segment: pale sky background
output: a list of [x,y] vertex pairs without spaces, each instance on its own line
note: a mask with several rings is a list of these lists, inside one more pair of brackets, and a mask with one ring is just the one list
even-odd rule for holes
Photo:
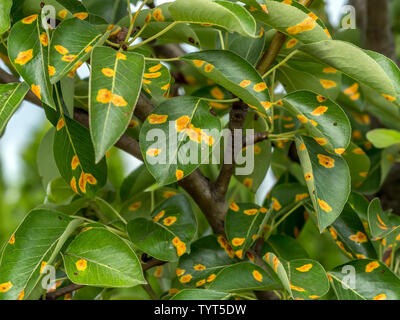
[[[21,177],[19,173],[19,169],[22,163],[21,154],[32,133],[45,121],[45,116],[42,109],[28,102],[24,102],[11,119],[4,134],[0,139],[0,155],[2,171],[7,184],[11,186],[18,184]],[[347,0],[325,0],[328,6],[330,21],[335,26],[339,24],[341,14],[340,11]],[[140,162],[132,157],[123,153],[124,155],[124,160],[127,173],[137,166]],[[256,198],[263,199],[268,188],[271,183],[271,178],[267,177],[260,189],[262,193]],[[81,76],[87,75],[87,70],[79,70],[78,73]],[[157,4],[173,1],[171,0],[158,0]],[[0,61],[0,68],[8,69]]]

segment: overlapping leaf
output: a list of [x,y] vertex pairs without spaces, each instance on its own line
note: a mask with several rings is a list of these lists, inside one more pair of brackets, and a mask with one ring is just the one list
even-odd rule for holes
[[10,28],[10,13],[12,5],[12,0],[2,0],[0,3],[0,35],[2,34]]
[[84,61],[88,59],[92,50],[95,46],[103,43],[108,35],[102,37],[101,33],[97,31],[97,29],[89,23],[77,18],[73,18],[62,22],[56,29],[51,40],[50,56],[48,69],[50,74],[51,83],[55,83],[69,73],[72,77],[76,69],[80,67]]
[[190,1],[182,0],[177,0],[170,5],[168,9],[175,21],[199,24],[218,27],[225,29],[230,32],[236,32],[245,36],[255,37],[256,27],[256,23],[254,19],[247,10],[238,4],[226,1],[194,0]]
[[396,89],[394,84],[396,80],[389,78],[393,75],[387,72],[381,65],[381,61],[379,59],[373,58],[362,50],[353,45],[346,42],[335,40],[328,41],[322,41],[305,45],[300,49],[304,52],[344,73],[355,80],[371,88],[388,100],[392,102],[396,100],[397,94]]
[[27,17],[16,23],[11,30],[8,40],[8,51],[10,59],[13,65],[18,72],[24,79],[36,96],[49,106],[55,108],[49,76],[49,72],[47,63],[48,59],[48,52],[49,40],[46,31],[42,28],[39,16],[36,14]]
[[126,242],[111,232],[103,228],[92,227],[88,227],[77,236],[70,244],[63,255],[66,272],[68,276],[74,283],[102,287],[132,287],[136,285],[146,283],[144,278],[139,260],[134,252]]
[[271,252],[268,252],[263,255],[263,259],[272,271],[276,273],[282,283],[283,286],[293,299],[300,300],[312,300],[317,299],[326,294],[329,289],[329,282],[325,271],[319,262],[309,259],[296,259],[289,262],[279,258]]
[[367,137],[370,142],[377,148],[386,148],[394,144],[399,144],[400,142],[400,132],[395,130],[385,129],[375,129],[367,133]]
[[283,99],[284,103],[284,107],[288,109],[307,129],[310,135],[318,141],[325,148],[330,151],[341,155],[346,149],[350,141],[351,133],[351,128],[350,123],[344,111],[334,102],[322,96],[316,94],[310,91],[298,91],[285,96]]
[[58,242],[73,219],[58,212],[41,209],[42,210],[34,210],[30,212],[9,240],[4,249],[1,257],[0,268],[0,300],[20,300],[29,296],[38,282],[42,268],[46,265]]
[[130,196],[134,196],[136,194],[145,190],[156,182],[153,177],[149,172],[144,164],[141,165],[130,173],[124,180],[121,185],[120,190],[120,196],[123,201],[127,200]]
[[377,197],[374,200],[370,202],[368,209],[368,223],[371,233],[374,238],[381,238],[385,237],[391,233],[395,231],[400,229],[400,225],[395,217],[390,215],[386,212],[384,212],[381,206],[380,201]]
[[210,290],[233,292],[252,290],[269,290],[280,289],[281,285],[268,273],[260,267],[252,263],[246,262],[242,262],[224,268],[216,277],[209,287]]
[[296,145],[304,175],[312,202],[317,215],[319,228],[321,232],[328,226],[333,223],[340,214],[348,198],[350,191],[350,175],[348,166],[344,159],[340,157],[327,152],[315,141],[308,137],[296,137]]
[[368,258],[377,258],[376,252],[369,238],[359,217],[349,204],[346,204],[343,211],[338,219],[328,228],[331,235],[339,247],[345,254],[351,258],[363,259]]
[[[126,130],[129,124],[140,93],[142,80],[144,69],[144,59],[142,55],[130,52],[117,52],[111,48],[103,47],[98,47],[93,50],[91,61],[92,65],[90,82],[89,113],[91,134],[96,156],[96,162],[100,161],[108,150],[116,143]],[[157,75],[157,71],[146,75],[150,76]]]
[[182,256],[176,269],[176,274],[181,284],[199,287],[208,285],[214,281],[218,273],[224,268],[238,261],[232,248],[223,236],[210,235],[199,239],[192,244],[190,254]]
[[330,39],[329,33],[322,23],[315,14],[310,13],[307,9],[299,5],[293,6],[275,1],[265,1],[265,6],[263,10],[255,8],[250,10],[256,19],[256,20],[273,28],[303,43],[311,43]]
[[155,209],[151,215],[151,219],[139,218],[130,221],[127,228],[130,238],[134,245],[151,256],[166,261],[176,261],[184,254],[190,252],[190,244],[193,240],[197,229],[197,223],[189,201],[184,195],[177,195],[168,199]]
[[2,84],[0,86],[0,134],[1,136],[9,120],[14,113],[22,102],[30,87],[24,82],[20,83],[16,83]]
[[201,164],[209,160],[209,155],[212,150],[219,142],[221,135],[221,124],[219,119],[210,113],[208,104],[199,98],[186,96],[169,99],[158,106],[149,116],[143,125],[140,134],[140,147],[148,169],[156,179],[159,185],[166,185],[180,180],[195,170]]
[[251,64],[236,54],[230,51],[214,50],[191,53],[180,58],[183,60],[192,63],[194,67],[204,75],[215,82],[228,90],[240,98],[246,103],[266,116],[266,110],[271,107],[269,92],[266,84],[258,73]]
[[[343,300],[400,300],[400,279],[380,261],[363,259],[352,261],[336,268],[328,273],[332,277],[331,283],[338,299]],[[349,270],[354,278],[354,280],[349,279]]]
[[95,165],[95,156],[88,129],[87,129],[75,121],[63,115],[57,123],[53,149],[56,163],[61,175],[70,186],[75,193],[92,197],[94,196],[97,190],[104,186],[107,180],[107,167],[105,158],[99,163]]

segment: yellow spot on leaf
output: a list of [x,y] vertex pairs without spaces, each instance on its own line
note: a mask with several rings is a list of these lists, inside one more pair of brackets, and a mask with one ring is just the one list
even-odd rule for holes
[[344,93],[347,95],[354,95],[359,89],[359,84],[357,83],[355,83],[348,88],[344,90]]
[[114,70],[110,68],[103,68],[102,71],[103,74],[108,77],[113,77],[114,75]]
[[62,61],[70,62],[74,61],[77,57],[77,55],[65,55],[62,57]]
[[306,150],[306,147],[304,143],[303,143],[299,146],[299,150],[302,151]]
[[135,211],[140,208],[142,203],[139,201],[136,202],[131,205],[130,204],[129,211]]
[[249,80],[243,80],[239,85],[244,88],[250,85],[251,83],[251,81]]
[[154,272],[154,276],[157,278],[160,278],[162,276],[163,270],[163,266],[157,266]]
[[164,210],[160,211],[152,220],[155,222],[157,222],[165,215],[165,211]]
[[54,76],[54,75],[56,72],[56,70],[54,66],[50,66],[49,64],[48,68],[49,76]]
[[380,265],[378,261],[375,261],[371,262],[366,265],[365,272],[368,273],[369,273],[376,269],[380,267]]
[[286,48],[289,49],[291,49],[292,48],[298,44],[298,40],[296,39],[290,39],[286,44]]
[[76,180],[75,176],[74,178],[73,176],[70,182],[71,189],[77,194],[79,193],[77,189]]
[[326,97],[319,95],[317,97],[317,101],[321,103],[326,101],[328,99]]
[[314,295],[310,295],[309,298],[314,299],[319,299],[320,297],[321,296]]
[[33,57],[33,49],[28,49],[30,50],[24,51],[19,53],[17,57],[14,61],[15,63],[20,65],[24,65],[30,61]]
[[332,158],[328,156],[320,154],[317,155],[317,156],[319,160],[319,164],[327,168],[333,168],[335,165],[335,160]]
[[168,90],[170,86],[170,83],[168,83],[160,88],[163,90]]
[[262,282],[263,278],[262,274],[257,270],[254,270],[252,273],[253,276],[255,280],[260,281],[258,282]]
[[191,281],[192,277],[189,273],[188,275],[185,275],[183,276],[178,280],[182,283],[187,283]]
[[234,211],[236,212],[239,211],[239,207],[236,203],[232,201],[230,204],[229,208]]
[[177,171],[176,169],[176,177],[178,181],[182,179],[184,175],[184,172],[183,171],[178,169]]
[[198,287],[203,285],[207,282],[205,281],[207,280],[203,279],[196,282],[196,287]]
[[215,274],[211,274],[207,279],[207,282],[211,282],[215,280],[216,276]]
[[247,188],[251,188],[251,187],[253,183],[253,179],[249,178],[245,178],[243,182],[243,185],[247,187]]
[[193,268],[198,271],[206,270],[206,266],[205,266],[201,264],[196,264]]
[[31,15],[22,19],[22,22],[25,24],[31,24],[36,20],[38,16],[37,14],[32,14],[34,15]]
[[245,239],[246,238],[233,238],[232,241],[232,245],[236,247],[240,246],[244,243]]
[[13,286],[14,285],[10,282],[8,282],[0,284],[0,293],[4,293],[10,290]]
[[225,96],[222,90],[218,87],[213,87],[210,92],[211,95],[216,99],[220,100],[224,99]]
[[79,187],[82,192],[82,193],[86,193],[86,181],[84,172],[82,171],[80,176],[78,184],[79,184]]
[[176,268],[176,274],[178,277],[182,275],[186,272],[184,269]]
[[186,251],[186,244],[183,242],[177,237],[175,237],[172,241],[173,244],[176,248],[177,252],[177,254],[179,257],[183,255]]
[[112,98],[111,100],[114,105],[118,107],[125,107],[129,104],[128,103],[122,96],[116,94],[112,94]]
[[15,243],[15,234],[13,234],[9,240],[9,242],[8,242],[10,245],[14,245]]
[[55,45],[54,47],[56,51],[63,55],[65,55],[69,53],[69,50],[64,47],[60,45]]
[[308,13],[308,16],[314,20],[316,20],[314,21],[318,20],[318,16],[316,15],[312,12]]
[[170,191],[165,191],[163,194],[163,198],[169,198],[176,195],[177,193],[178,192]]
[[362,178],[366,178],[368,176],[368,172],[359,172],[359,176],[364,177]]
[[148,118],[149,123],[152,124],[161,124],[166,122],[168,117],[168,115],[163,115],[151,114]]
[[380,294],[374,297],[373,300],[386,300],[387,298],[386,294],[382,293],[383,294]]
[[384,94],[382,94],[383,97],[390,102],[394,102],[396,99],[396,98],[390,95]]
[[87,46],[89,47],[86,47],[84,51],[87,53],[91,51],[93,48],[92,46]]
[[45,47],[49,46],[48,45],[49,40],[47,35],[46,32],[43,32],[40,36],[40,40],[41,44]]
[[276,198],[272,197],[272,207],[275,211],[279,211],[282,207],[278,200]]
[[193,60],[194,65],[197,67],[202,67],[204,65],[205,61],[201,60]]
[[337,240],[337,234],[336,230],[332,227],[331,228],[330,226],[329,231],[334,240]]
[[325,201],[318,198],[318,201],[320,208],[326,212],[331,212],[332,210],[331,206]]
[[39,85],[32,84],[31,87],[32,92],[40,99],[41,99],[41,89]]
[[261,92],[267,89],[267,85],[263,82],[257,84],[253,87],[254,91],[259,92]]
[[181,132],[185,130],[188,126],[190,122],[190,118],[189,117],[185,115],[186,116],[182,116],[176,120],[176,128],[177,132]]
[[177,218],[175,216],[171,216],[169,217],[168,217],[163,220],[163,224],[166,226],[170,226],[176,222]]
[[161,72],[156,72],[154,73],[144,73],[143,77],[144,76],[146,78],[150,79],[159,78],[161,76]]
[[337,85],[337,83],[331,80],[321,79],[320,78],[320,82],[322,86],[326,89],[330,89],[336,87]]
[[303,32],[313,30],[316,25],[315,19],[309,18],[305,19],[305,20],[294,26],[287,28],[287,31],[289,34],[296,35]]
[[362,233],[364,232],[358,231],[356,234],[352,235],[349,236],[349,239],[355,242],[360,243],[364,243],[368,241],[366,234]]
[[117,58],[117,60],[127,60],[127,56],[124,54],[120,52],[118,52],[116,56]]
[[93,185],[97,184],[97,180],[96,179],[93,175],[89,173],[85,173],[85,179],[89,184]]
[[314,139],[319,145],[323,146],[327,144],[327,142],[325,138],[314,138]]
[[97,99],[96,97],[97,102],[100,102],[105,104],[110,102],[112,98],[112,92],[110,90],[106,89],[100,89],[98,92]]
[[86,12],[79,12],[81,13],[76,13],[72,16],[79,18],[77,19],[83,20],[87,18],[88,17],[88,13]]
[[17,298],[17,300],[23,300],[25,293],[24,292],[24,288],[19,294]]
[[306,264],[302,266],[295,269],[298,270],[300,272],[307,272],[312,268],[312,264]]
[[324,114],[328,109],[328,107],[324,106],[320,106],[318,107],[311,112],[312,115],[316,116],[320,116]]
[[361,148],[357,148],[352,151],[354,154],[360,155],[364,155],[365,153]]
[[340,155],[344,153],[345,151],[345,149],[343,148],[336,148],[335,151],[335,153]]
[[328,68],[324,68],[323,71],[325,73],[333,73],[333,74],[337,73],[338,70],[334,68],[330,67],[326,67]]
[[239,258],[242,259],[243,255],[243,250],[242,249],[240,250],[235,251],[235,255]]
[[77,155],[74,155],[73,159],[72,157],[71,166],[72,170],[75,170],[79,164],[80,163],[79,159]]
[[204,68],[204,71],[207,73],[211,72],[214,68],[215,67],[211,64],[207,64]]
[[307,193],[303,193],[301,194],[296,194],[295,198],[295,202],[296,202],[300,201],[309,197],[309,194]]
[[162,10],[159,8],[158,8],[154,10],[153,15],[154,19],[159,22],[163,22],[165,19],[162,13]]
[[65,19],[65,18],[67,15],[68,11],[66,9],[62,9],[64,10],[59,11],[58,15],[61,19]]
[[87,268],[87,261],[83,259],[81,259],[76,262],[76,267],[78,271],[85,271]]
[[45,267],[46,267],[47,263],[48,262],[42,261],[40,269],[40,274],[42,274]]
[[304,124],[308,122],[307,116],[306,118],[304,115],[300,115],[300,114],[296,116],[299,121]]
[[293,290],[300,292],[305,292],[305,289],[301,288],[302,287],[295,286],[292,284],[290,284],[290,288]]
[[306,181],[310,181],[313,177],[311,173],[306,173],[305,175],[305,179]]
[[244,214],[251,216],[256,214],[258,211],[258,209],[254,208],[256,209],[252,209],[244,210]]

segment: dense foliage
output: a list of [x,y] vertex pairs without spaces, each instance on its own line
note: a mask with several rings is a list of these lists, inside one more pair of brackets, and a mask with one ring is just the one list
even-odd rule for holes
[[[178,0],[157,6],[146,0],[135,13],[128,4],[138,1],[68,0],[0,0],[0,57],[12,73],[7,84],[0,84],[0,135],[24,99],[41,106],[52,128],[45,134],[38,150],[38,171],[47,193],[46,200],[30,211],[2,248],[0,263],[0,299],[72,298],[77,299],[256,299],[267,291],[281,299],[400,299],[400,257],[396,250],[400,240],[400,218],[391,211],[383,210],[379,199],[368,197],[379,190],[394,163],[399,159],[400,131],[400,71],[394,62],[382,54],[362,49],[348,41],[334,40],[323,21],[308,8],[313,1],[269,0]],[[343,263],[329,269],[304,249],[298,238],[311,230],[336,245],[343,254],[337,260]],[[116,146],[144,162],[119,185],[113,183],[108,156]],[[256,197],[269,170],[274,176],[274,187],[262,202]],[[90,78],[80,78],[77,71],[85,63],[90,71]],[[386,127],[372,130],[370,114]],[[228,141],[240,141],[240,147],[230,148]],[[190,45],[191,53],[182,51],[181,44]]]

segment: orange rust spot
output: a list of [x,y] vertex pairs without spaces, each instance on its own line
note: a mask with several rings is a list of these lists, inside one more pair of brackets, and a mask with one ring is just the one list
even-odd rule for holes
[[138,201],[136,202],[131,205],[130,204],[129,211],[135,211],[140,208],[142,204],[141,201]]
[[305,20],[294,26],[287,28],[287,30],[286,30],[289,34],[296,35],[303,32],[313,30],[316,25],[316,24],[315,20],[309,17],[310,18],[306,18]]
[[318,201],[320,208],[326,212],[330,212],[332,211],[332,207],[325,201],[318,198]]
[[336,87],[337,85],[337,83],[335,81],[323,79],[320,79],[320,82],[322,86],[326,89],[330,89]]
[[300,267],[296,268],[297,271],[302,272],[307,272],[312,268],[312,264],[306,264]]
[[159,22],[163,22],[165,19],[162,13],[162,10],[159,8],[158,8],[154,10],[153,15],[154,19]]
[[81,259],[76,262],[76,267],[78,271],[85,271],[87,268],[87,261],[83,259]]
[[70,182],[71,189],[77,194],[79,193],[77,189],[76,180],[75,176],[74,178],[73,176]]
[[312,115],[316,116],[320,116],[324,114],[328,109],[328,107],[324,106],[320,106],[318,107],[311,112]]
[[79,18],[77,19],[83,20],[87,18],[88,17],[88,13],[86,12],[79,12],[81,13],[77,13],[73,14],[73,16]]
[[34,14],[32,15],[31,15],[22,19],[22,23],[27,24],[31,24],[37,19],[38,15],[39,14]]
[[327,168],[333,168],[335,165],[335,160],[332,158],[328,156],[320,154],[317,155],[317,156],[319,160],[319,164]]
[[74,155],[73,159],[72,157],[71,166],[72,170],[75,170],[80,163],[79,159],[77,155]]
[[259,92],[265,91],[267,88],[267,84],[266,86],[265,82],[262,82],[257,84],[253,87],[254,91]]
[[17,57],[14,61],[15,63],[20,65],[24,65],[30,61],[33,57],[33,49],[29,49],[29,50],[21,52],[19,52]]
[[163,220],[163,224],[166,226],[170,226],[176,222],[177,218],[175,216],[171,216],[169,217],[168,217]]
[[102,68],[102,70],[101,70],[104,75],[108,77],[113,77],[115,72],[114,71],[113,69],[109,68]]
[[239,211],[239,207],[236,203],[232,201],[230,204],[229,208],[234,211],[236,212]]
[[31,87],[32,92],[40,99],[41,99],[41,87],[38,85],[32,84]]
[[254,270],[252,273],[253,276],[255,280],[259,281],[257,282],[262,282],[263,278],[262,274],[257,270]]
[[43,46],[46,47],[48,46],[49,40],[47,35],[46,32],[43,32],[40,36],[40,41]]

